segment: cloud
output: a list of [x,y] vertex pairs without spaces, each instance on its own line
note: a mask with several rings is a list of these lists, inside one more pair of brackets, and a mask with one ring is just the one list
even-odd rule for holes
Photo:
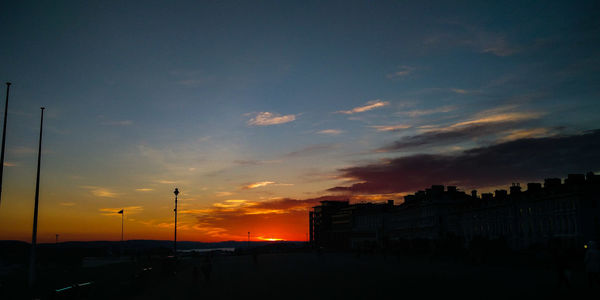
[[[308,227],[308,212],[310,208],[319,205],[321,201],[339,201],[348,200],[352,202],[369,201],[382,201],[399,197],[404,194],[379,194],[377,195],[326,195],[318,197],[305,199],[280,198],[264,201],[236,200],[228,200],[214,204],[210,207],[186,210],[186,214],[195,216],[196,222],[191,228],[197,231],[203,240],[213,241],[232,240],[246,240],[248,231],[252,232],[252,239],[263,237],[290,240],[305,240],[305,234]],[[173,224],[163,224],[167,228],[172,228]]]
[[545,113],[537,112],[514,112],[508,113],[497,114],[486,116],[481,117],[474,119],[454,124],[450,127],[459,127],[467,125],[486,123],[514,122],[523,121],[525,120],[536,119],[542,116]]
[[355,178],[361,182],[346,186],[333,187],[328,191],[337,192],[372,193],[410,192],[436,184],[449,184],[467,187],[484,187],[498,185],[521,180],[537,180],[551,176],[563,176],[569,173],[580,173],[600,169],[600,129],[577,135],[519,139],[490,146],[471,149],[455,155],[425,154],[397,158],[384,162],[340,169],[340,176]]
[[501,33],[487,31],[472,25],[455,23],[451,25],[457,25],[461,30],[438,35],[426,38],[423,44],[434,47],[438,50],[447,47],[468,47],[479,53],[487,53],[498,56],[503,57],[512,55],[522,51],[522,48],[508,41],[505,35]]
[[153,191],[153,189],[151,188],[139,188],[135,189],[136,191],[141,192],[146,192]]
[[15,163],[8,162],[4,162],[4,166],[7,167],[14,167],[18,165]]
[[292,114],[282,116],[278,114],[269,112],[259,112],[252,118],[247,122],[248,125],[255,126],[266,126],[273,125],[282,124],[294,121],[296,118],[296,116]]
[[114,126],[128,126],[133,124],[133,121],[129,120],[121,120],[119,121],[107,121],[101,122],[101,125]]
[[118,196],[119,194],[112,191],[107,188],[96,186],[82,186],[82,188],[90,190],[90,193],[95,196],[98,197],[114,198]]
[[254,160],[251,159],[247,160],[234,160],[233,163],[240,165],[260,165],[265,164],[280,163],[283,161],[279,160]]
[[454,106],[444,106],[436,108],[423,110],[402,111],[395,113],[398,115],[407,115],[410,117],[419,117],[421,116],[434,114],[441,113],[445,113],[450,112],[455,110],[457,108]]
[[319,134],[332,135],[338,135],[342,133],[343,132],[342,130],[334,129],[327,129],[316,132]]
[[507,135],[503,137],[498,141],[503,142],[527,138],[535,138],[551,136],[556,134],[556,130],[563,129],[560,127],[556,128],[540,128],[524,129],[520,129],[509,131]]
[[108,216],[121,215],[117,213],[122,209],[124,210],[124,214],[129,215],[141,213],[143,211],[143,207],[141,206],[126,206],[128,207],[114,208],[100,208],[99,210],[102,216],[103,215]]
[[319,154],[330,151],[334,149],[339,147],[339,145],[337,144],[316,144],[301,149],[299,150],[293,151],[286,154],[283,156],[290,157],[298,157]]
[[389,105],[389,102],[376,99],[377,100],[368,101],[365,105],[358,107],[356,107],[350,110],[337,111],[336,113],[347,114],[352,114],[359,113],[375,109],[376,108],[383,107]]
[[156,182],[163,184],[175,184],[176,182],[177,181],[165,180],[159,180]]
[[231,192],[217,192],[216,191],[215,196],[220,197],[230,196],[234,194]]
[[399,125],[386,125],[374,126],[370,126],[368,127],[374,128],[378,131],[383,132],[394,132],[401,131],[405,129],[408,129],[412,127],[411,125],[401,124],[397,124]]
[[397,71],[394,72],[386,75],[388,76],[385,76],[389,79],[393,79],[406,76],[412,73],[415,69],[414,67],[406,66],[400,66]]
[[31,154],[37,153],[37,149],[32,148],[23,146],[17,146],[15,147],[11,147],[9,151],[10,152],[14,154],[20,155]]
[[402,151],[434,145],[444,145],[471,140],[483,137],[499,134],[510,130],[526,121],[541,117],[544,113],[531,112],[497,113],[495,110],[491,112],[487,111],[469,120],[460,122],[441,128],[433,126],[424,126],[420,127],[422,133],[415,135],[404,137],[397,141],[378,149],[379,152],[398,151]]
[[254,189],[259,187],[263,187],[272,184],[276,183],[272,181],[263,181],[261,182],[251,183],[242,187],[242,189]]
[[225,200],[224,202],[218,203],[214,203],[213,206],[215,207],[224,208],[228,208],[246,206],[250,206],[253,204],[247,200],[239,199],[233,199],[231,200]]

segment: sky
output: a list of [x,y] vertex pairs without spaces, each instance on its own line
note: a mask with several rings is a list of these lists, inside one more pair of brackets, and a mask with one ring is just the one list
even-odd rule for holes
[[120,240],[121,220],[118,210],[124,209],[125,239],[173,239],[174,188],[179,188],[178,240],[210,242],[253,239],[307,240],[309,208],[322,200],[381,201],[392,199],[401,204],[403,196],[436,184],[456,185],[462,190],[492,191],[515,182],[539,182],[546,178],[600,170],[600,4],[596,1],[468,1],[97,1],[5,1],[0,4],[0,79],[11,82],[3,187],[0,208],[0,239],[31,241],[40,106],[45,106],[38,240],[44,242],[82,240]]

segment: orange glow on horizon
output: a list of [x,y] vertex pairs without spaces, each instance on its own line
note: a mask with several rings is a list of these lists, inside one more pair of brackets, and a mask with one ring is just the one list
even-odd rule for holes
[[285,241],[284,239],[278,238],[266,238],[264,237],[260,236],[256,238],[263,241],[268,241],[272,242],[279,241]]

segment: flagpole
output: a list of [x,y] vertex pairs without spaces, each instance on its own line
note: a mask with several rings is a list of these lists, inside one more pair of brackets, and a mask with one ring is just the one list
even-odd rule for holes
[[2,189],[3,167],[4,167],[5,147],[5,143],[7,120],[7,115],[9,96],[9,91],[11,83],[10,82],[6,82],[7,88],[6,92],[6,96],[3,125],[3,130],[1,146],[0,159],[0,202],[1,204]]
[[178,188],[175,188],[174,192],[175,196],[175,207],[174,211],[175,215],[174,230],[174,256],[177,257],[177,216],[177,199],[179,192]]
[[123,210],[122,217],[122,228],[121,237],[121,241],[122,243],[124,239],[123,238],[123,231],[124,225],[123,227],[124,221],[123,222],[124,218],[124,212]]
[[30,256],[29,284],[30,289],[34,287],[35,281],[35,254],[37,238],[37,228],[38,214],[39,192],[40,170],[41,158],[43,125],[44,107],[41,107],[41,112],[40,131],[38,151],[37,172],[36,182],[34,214],[33,227],[32,240]]

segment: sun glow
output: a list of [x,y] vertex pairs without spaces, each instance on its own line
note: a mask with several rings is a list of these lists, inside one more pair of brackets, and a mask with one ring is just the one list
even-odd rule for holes
[[257,239],[264,241],[269,241],[273,242],[278,241],[285,241],[284,239],[276,238],[269,238],[261,237],[257,237]]

